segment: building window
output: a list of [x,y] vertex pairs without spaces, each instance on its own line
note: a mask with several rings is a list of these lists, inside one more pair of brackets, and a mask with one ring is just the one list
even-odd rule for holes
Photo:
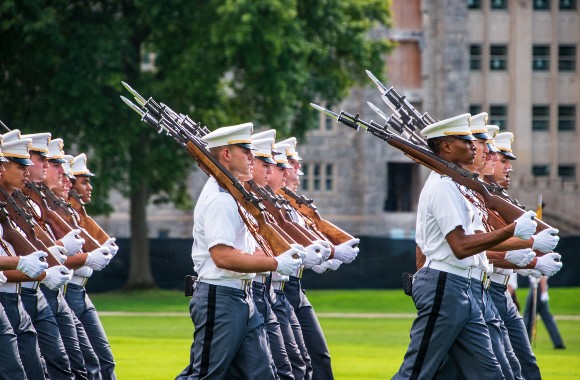
[[498,9],[502,10],[507,9],[508,3],[508,1],[506,0],[491,0],[490,3],[491,10],[492,9]]
[[573,165],[559,165],[558,168],[558,176],[562,178],[564,180],[575,180],[575,166]]
[[559,3],[559,9],[562,10],[576,10],[576,0],[560,0]]
[[468,9],[481,9],[481,0],[467,0]]
[[576,118],[576,105],[569,105],[565,106],[558,106],[558,130],[563,131],[570,131],[575,130]]
[[326,131],[332,130],[333,126],[333,121],[336,120],[327,115],[325,117],[324,130],[328,130]]
[[550,168],[549,165],[533,165],[532,168],[532,174],[535,176],[549,176],[550,172]]
[[334,164],[330,163],[313,163],[309,164],[303,164],[301,170],[305,173],[301,178],[301,188],[303,191],[322,192],[332,192],[334,189],[334,182],[335,184],[334,175],[335,171]]
[[477,44],[474,44],[470,45],[470,70],[474,71],[478,71],[481,70],[482,64],[481,65],[482,59],[482,49],[481,45]]
[[559,71],[575,71],[576,63],[576,45],[559,45],[558,67]]
[[490,45],[490,70],[507,70],[507,45]]
[[489,119],[488,124],[492,125],[496,125],[505,131],[507,129],[508,113],[507,106],[503,105],[490,105]]
[[533,45],[533,62],[532,67],[533,71],[548,71],[550,67],[549,63],[550,63],[550,45]]
[[535,105],[532,109],[532,131],[545,131],[549,130],[550,116],[550,110],[549,106],[539,105]]
[[471,104],[469,107],[469,112],[471,115],[475,115],[481,113],[482,111],[482,106],[479,104]]
[[533,9],[536,10],[550,10],[550,0],[533,0]]
[[412,206],[413,202],[411,189],[415,188],[414,179],[417,175],[413,175],[417,169],[417,165],[410,163],[395,163],[389,162],[387,165],[387,197],[384,206],[384,211],[389,212],[407,212],[412,211]]

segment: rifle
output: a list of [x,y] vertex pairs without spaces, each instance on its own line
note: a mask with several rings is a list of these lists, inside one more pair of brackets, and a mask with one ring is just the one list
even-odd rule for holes
[[[480,194],[487,208],[497,212],[507,223],[511,223],[524,213],[522,209],[507,200],[491,193],[488,189],[486,183],[480,180],[478,174],[470,172],[452,163],[445,161],[426,148],[417,145],[391,132],[387,129],[389,122],[382,126],[373,121],[369,122],[360,119],[359,114],[353,115],[341,110],[340,114],[337,114],[311,102],[312,107],[335,118],[340,122],[358,131],[362,127],[368,132],[384,140],[391,145],[403,152],[414,161],[423,165],[439,173],[450,177],[453,181],[470,189]],[[538,219],[537,232],[550,227],[550,226]]]
[[78,224],[83,228],[101,244],[111,238],[99,225],[94,219],[87,214],[84,203],[81,197],[75,189],[69,189],[69,202],[68,206],[78,213],[79,219]]
[[261,200],[254,194],[248,191],[244,187],[205,147],[205,143],[187,127],[183,126],[185,118],[179,117],[174,113],[168,111],[166,106],[161,106],[151,98],[146,101],[133,90],[133,94],[149,106],[141,109],[123,96],[120,97],[127,105],[141,116],[141,120],[153,127],[158,133],[165,132],[185,148],[189,155],[197,160],[199,166],[207,174],[213,176],[221,187],[227,190],[243,209],[249,213],[255,221],[255,226],[249,218],[243,218],[250,231],[260,246],[267,255],[279,255],[290,249],[290,242],[284,239],[282,230],[275,224],[268,222],[264,213],[265,207]]

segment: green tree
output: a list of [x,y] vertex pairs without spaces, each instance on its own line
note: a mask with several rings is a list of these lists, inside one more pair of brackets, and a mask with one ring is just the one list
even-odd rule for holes
[[[0,6],[0,71],[0,118],[12,128],[17,128],[27,133],[48,130],[65,139],[65,150],[88,152],[90,168],[98,174],[92,212],[106,212],[112,210],[106,201],[109,188],[116,188],[131,200],[131,243],[129,287],[154,287],[150,269],[145,208],[154,195],[185,207],[190,203],[183,181],[194,164],[174,142],[147,129],[119,99],[123,79],[144,95],[151,95],[212,128],[248,121],[276,128],[283,135],[301,135],[315,123],[316,114],[307,106],[310,101],[323,99],[334,103],[343,98],[350,87],[364,78],[364,69],[383,72],[384,56],[391,46],[387,41],[368,37],[372,28],[390,24],[389,2],[380,0],[207,0],[203,1],[171,0],[163,2],[148,0],[93,0],[65,1],[4,0]],[[140,63],[154,52],[154,70],[144,72]]]

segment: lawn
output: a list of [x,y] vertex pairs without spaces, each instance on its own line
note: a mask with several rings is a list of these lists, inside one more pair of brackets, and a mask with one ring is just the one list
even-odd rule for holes
[[[384,379],[395,373],[402,361],[408,342],[412,319],[404,316],[415,312],[411,299],[398,290],[362,290],[358,291],[308,291],[308,296],[317,311],[331,351],[336,380]],[[173,379],[188,362],[193,326],[188,315],[188,300],[178,292],[157,290],[140,292],[119,292],[90,295],[99,311],[103,312],[101,317],[117,360],[117,374],[119,379]],[[550,304],[552,312],[558,317],[558,325],[567,346],[567,350],[554,350],[542,322],[538,324],[537,340],[534,348],[544,379],[565,379],[580,378],[580,321],[567,316],[580,317],[580,288],[550,288]],[[351,313],[375,313],[380,316],[372,318]],[[132,312],[125,316],[108,315],[114,311]],[[385,316],[386,313],[403,314],[402,317]],[[525,300],[525,291],[519,291],[520,300]],[[156,312],[166,313],[160,317]]]

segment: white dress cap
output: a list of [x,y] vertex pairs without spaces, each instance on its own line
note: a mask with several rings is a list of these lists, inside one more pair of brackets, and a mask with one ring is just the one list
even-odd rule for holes
[[51,139],[51,133],[47,132],[46,133],[42,133],[22,135],[21,138],[28,138],[32,140],[32,145],[29,151],[34,151],[44,157],[49,157],[49,150],[48,145]]
[[291,137],[289,138],[278,142],[278,144],[285,144],[289,145],[290,148],[287,153],[288,158],[291,158],[297,160],[302,160],[302,159],[298,154],[296,150],[297,143],[297,139],[295,137]]
[[472,135],[478,139],[487,141],[492,139],[490,135],[488,135],[486,126],[488,118],[488,114],[485,112],[483,112],[478,114],[474,115],[469,118],[469,122],[470,128]]
[[475,140],[471,133],[469,125],[469,121],[470,113],[460,115],[437,122],[430,125],[421,130],[421,134],[427,139],[449,136],[453,136],[468,140]]
[[66,176],[72,179],[76,178],[72,175],[71,164],[74,159],[75,158],[71,155],[64,155],[63,159],[66,161],[62,164],[62,166],[64,171]]
[[515,160],[516,156],[513,153],[512,148],[512,144],[514,140],[514,135],[510,132],[503,132],[496,135],[495,140],[495,147],[500,151],[498,152],[502,154],[511,159]]
[[254,139],[252,135],[252,144],[254,145],[255,149],[253,153],[255,157],[264,161],[270,164],[277,164],[273,159],[273,153],[272,155],[274,145],[274,141],[272,138]]
[[53,162],[63,163],[65,162],[64,157],[64,153],[63,149],[64,147],[64,143],[62,139],[60,138],[55,138],[57,139],[52,139],[48,144],[48,150],[49,160]]
[[202,137],[202,140],[207,143],[206,149],[217,147],[231,145],[238,145],[250,149],[254,149],[252,142],[252,137],[253,123],[245,123],[238,125],[223,127],[215,130]]
[[289,145],[285,144],[281,144],[277,143],[274,147],[277,152],[274,156],[274,160],[278,166],[279,166],[283,168],[292,168],[292,167],[289,163],[287,157],[287,152],[290,147]]
[[275,140],[276,136],[276,130],[274,129],[271,129],[264,131],[252,134],[252,139],[259,139],[270,138],[274,140]]
[[495,125],[486,125],[487,131],[487,133],[492,139],[490,143],[488,143],[489,148],[490,146],[490,151],[498,153],[499,151],[495,145],[495,141],[494,140],[499,131],[499,126]]
[[71,174],[76,177],[77,176],[86,176],[90,177],[94,176],[94,174],[90,172],[87,166],[87,158],[84,152],[75,157],[74,158],[71,164]]
[[32,141],[31,139],[22,139],[8,142],[3,142],[1,147],[3,156],[19,164],[29,166],[34,164],[30,159],[29,149],[31,145]]
[[15,129],[2,135],[2,141],[5,142],[9,142],[16,141],[21,139],[21,133],[19,130]]

